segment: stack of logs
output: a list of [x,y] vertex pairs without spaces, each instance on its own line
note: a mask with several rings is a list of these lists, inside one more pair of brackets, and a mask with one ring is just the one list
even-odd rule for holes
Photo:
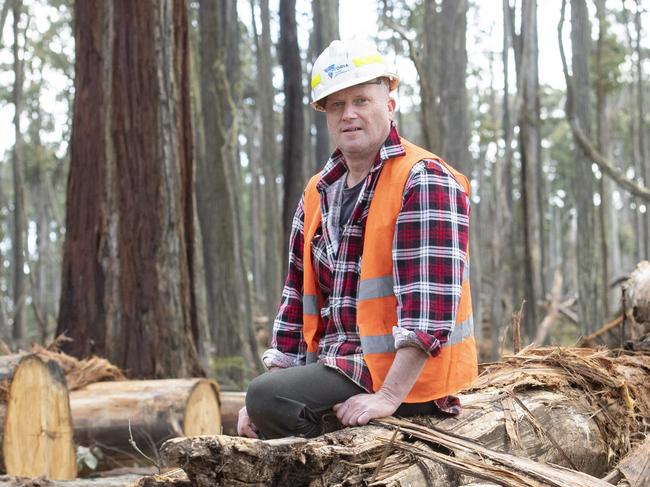
[[[243,400],[243,393],[220,393],[218,386],[213,380],[201,378],[129,381],[125,379],[120,370],[98,357],[80,361],[61,353],[35,346],[32,352],[0,356],[0,430],[2,441],[0,469],[13,476],[69,480],[77,477],[76,445],[83,445],[98,453],[99,469],[148,464],[150,458],[155,463],[158,449],[163,442],[171,437],[234,433],[237,409]],[[223,425],[221,409],[227,416]]]

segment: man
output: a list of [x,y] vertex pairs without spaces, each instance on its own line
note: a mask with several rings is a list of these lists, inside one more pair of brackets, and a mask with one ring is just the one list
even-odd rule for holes
[[311,437],[321,434],[321,418],[332,410],[344,426],[364,425],[375,418],[397,415],[431,414],[438,412],[457,414],[460,406],[453,394],[476,379],[477,369],[468,275],[469,187],[467,179],[436,156],[401,139],[394,124],[395,101],[390,95],[400,80],[373,45],[357,41],[335,41],[317,58],[312,71],[312,107],[326,113],[329,135],[337,147],[321,173],[310,179],[293,221],[288,274],[273,332],[272,347],[262,357],[269,372],[253,380],[249,387],[245,407],[240,412],[238,431],[242,436],[272,438],[295,435]]

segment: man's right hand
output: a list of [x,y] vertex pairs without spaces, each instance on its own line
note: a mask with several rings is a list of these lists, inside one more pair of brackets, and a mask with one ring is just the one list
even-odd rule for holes
[[257,429],[253,423],[247,413],[246,407],[242,407],[239,412],[238,418],[237,431],[239,435],[251,438],[258,438]]

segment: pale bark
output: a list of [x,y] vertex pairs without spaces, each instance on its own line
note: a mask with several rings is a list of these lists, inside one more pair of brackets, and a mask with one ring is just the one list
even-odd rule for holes
[[[207,290],[208,314],[216,356],[225,358],[242,356],[246,364],[256,365],[258,361],[249,339],[253,322],[249,317],[249,296],[242,254],[242,237],[237,213],[239,180],[238,171],[238,113],[236,109],[238,70],[239,64],[238,57],[232,53],[237,50],[238,44],[233,38],[233,15],[236,23],[236,5],[226,2],[218,4],[212,1],[200,1],[199,5],[200,47],[200,78],[204,142],[204,158],[199,162],[197,184],[197,197],[202,238]],[[241,381],[243,371],[234,371],[229,377],[220,377],[221,380]]]
[[257,99],[260,110],[262,129],[261,154],[261,171],[264,179],[263,190],[263,217],[264,228],[263,232],[264,246],[264,269],[265,313],[271,324],[277,309],[282,290],[282,265],[284,253],[284,249],[281,243],[282,228],[281,221],[280,189],[276,181],[277,176],[281,173],[277,158],[276,126],[273,102],[275,93],[272,81],[272,64],[269,0],[259,0],[260,6],[261,33],[258,34],[256,24],[253,18],[253,25],[256,49],[257,75],[259,89]]
[[[644,182],[645,186],[650,186],[650,160],[646,140],[647,127],[644,94],[645,87],[644,82],[643,57],[644,51],[642,48],[642,23],[641,19],[642,11],[642,6],[640,1],[636,0],[636,8],[634,20],[636,39],[634,50],[636,57],[635,61],[636,81],[636,114],[638,121],[637,123],[639,128],[638,136],[639,172]],[[643,255],[647,256],[650,255],[650,204],[646,204],[646,211],[644,216],[642,213]]]
[[[312,64],[320,53],[333,41],[339,39],[339,17],[338,13],[339,5],[339,0],[313,0],[312,4],[313,20],[313,28],[310,48],[312,53]],[[312,164],[308,164],[310,174],[318,172],[324,165],[328,159],[331,151],[325,114],[314,110],[310,110],[312,123],[316,130],[314,150],[315,159]]]
[[[14,106],[14,131],[15,141],[12,153],[13,199],[14,211],[13,215],[12,256],[13,280],[13,314],[12,339],[17,346],[21,345],[24,338],[24,315],[26,296],[26,283],[24,271],[25,259],[24,253],[26,220],[23,173],[24,157],[24,143],[21,128],[21,118],[23,110],[24,61],[21,57],[20,41],[21,43],[21,30],[20,23],[22,16],[23,5],[21,0],[14,0],[13,9],[13,29],[14,39],[13,50],[14,82],[12,98]],[[23,46],[23,57],[26,46]],[[27,41],[26,34],[22,38]]]
[[[610,305],[613,301],[613,294],[609,287],[610,275],[613,268],[610,257],[610,249],[618,245],[618,237],[610,231],[610,226],[615,224],[612,218],[612,199],[611,182],[602,176],[598,183],[600,195],[600,205],[598,209],[600,242],[601,246],[600,256],[602,260],[601,275],[601,288],[603,307],[603,313],[605,317],[610,316]],[[604,44],[607,34],[606,9],[604,0],[597,0],[596,5],[599,30],[596,53],[596,126],[598,151],[610,158],[610,136],[608,114],[608,94],[605,87],[606,73],[602,64]]]
[[527,303],[524,324],[526,334],[529,338],[534,336],[539,314],[538,307],[543,296],[542,257],[543,240],[541,229],[543,221],[540,217],[541,207],[538,188],[540,184],[541,164],[541,146],[537,28],[537,4],[535,0],[524,0],[522,4],[521,23],[521,48],[517,70],[518,97],[522,100],[518,108],[518,120],[520,131],[521,177],[522,204],[523,210],[524,276],[525,299]]
[[[596,222],[593,198],[595,187],[595,180],[591,167],[591,158],[578,143],[575,155],[576,162],[573,171],[573,185],[576,195],[578,234],[580,238],[577,249],[578,314],[580,323],[585,333],[591,333],[602,320],[599,286],[598,284],[600,277],[598,271]],[[571,104],[576,115],[576,119],[588,138],[591,132],[590,109],[589,49],[590,43],[590,24],[585,0],[571,0],[572,80],[575,86],[580,86],[579,90],[573,91]]]
[[435,148],[436,152],[447,162],[470,178],[472,173],[473,166],[468,149],[468,113],[466,80],[467,58],[466,42],[467,14],[468,4],[467,0],[443,0],[440,14],[445,20],[442,24],[440,66],[445,66],[441,71],[441,78],[439,90],[441,117],[441,127],[439,131],[439,147]]

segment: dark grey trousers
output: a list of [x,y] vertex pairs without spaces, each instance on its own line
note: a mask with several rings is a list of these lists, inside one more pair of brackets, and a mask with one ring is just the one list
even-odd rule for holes
[[[314,437],[323,433],[323,416],[332,412],[332,405],[346,401],[349,397],[367,392],[336,370],[317,363],[294,367],[269,372],[257,377],[250,383],[246,397],[246,406],[249,416],[263,438],[267,439],[294,436]],[[395,414],[397,416],[409,416],[434,413],[438,410],[433,403],[419,403],[415,404],[402,404]]]

